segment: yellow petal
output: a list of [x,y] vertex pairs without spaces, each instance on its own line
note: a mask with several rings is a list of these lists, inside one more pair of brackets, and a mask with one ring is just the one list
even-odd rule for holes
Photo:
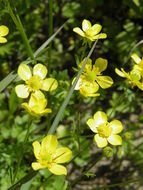
[[[87,72],[92,70],[92,60],[89,58],[85,66],[84,70],[87,71]],[[85,57],[78,66],[79,66],[80,69],[83,65],[86,59]]]
[[37,170],[41,169],[46,168],[45,164],[44,166],[37,162],[33,162],[32,165],[33,170]]
[[40,111],[39,115],[40,113],[40,116],[42,116],[52,112],[52,109],[48,108],[45,109],[41,111]]
[[15,88],[15,91],[18,97],[23,98],[27,98],[29,96],[29,92],[27,87],[23,84],[19,84],[21,85],[17,85]]
[[82,27],[83,31],[89,30],[91,27],[92,26],[90,21],[85,19],[84,19],[82,23]]
[[122,143],[122,138],[118,135],[114,135],[114,134],[110,136],[109,136],[107,140],[108,140],[109,143],[116,146],[117,145],[121,145]]
[[58,83],[56,79],[52,78],[48,78],[44,80],[43,80],[41,89],[47,91],[51,91],[55,90],[58,86]]
[[131,80],[135,81],[139,81],[140,80],[142,76],[141,75],[141,71],[139,65],[134,65],[133,69],[131,70],[130,75]]
[[53,165],[49,168],[48,168],[50,172],[56,175],[67,175],[67,170],[64,166],[57,164],[51,164]]
[[87,124],[94,133],[97,133],[97,128],[95,127],[97,127],[95,123],[95,120],[91,118],[87,120]]
[[125,79],[126,76],[123,72],[116,68],[115,70],[116,74],[117,74],[121,77],[124,77]]
[[39,90],[38,90],[34,92],[33,91],[32,96],[36,97],[37,100],[44,99],[45,99],[45,97],[43,93]]
[[108,143],[106,138],[104,138],[100,137],[97,133],[94,137],[95,142],[96,142],[98,147],[101,148],[105,147],[105,145],[106,147]]
[[7,41],[7,39],[3,37],[0,37],[0,43],[6,43]]
[[32,115],[35,116],[40,116],[44,115],[48,113],[50,113],[53,111],[49,108],[46,108],[47,104],[47,99],[46,101],[45,97],[41,91],[34,91],[36,92],[32,93],[29,101],[27,105],[27,103],[23,103],[22,105],[26,110],[27,111]]
[[78,27],[75,27],[73,30],[74,32],[82,36],[83,37],[85,37],[85,35],[83,31]]
[[98,60],[97,58],[93,67],[98,68],[99,73],[100,73],[105,70],[106,70],[108,62],[107,60],[102,58],[98,58]]
[[49,108],[43,109],[43,111],[40,107],[40,110],[38,105],[34,105],[31,107],[30,108],[29,104],[25,103],[20,104],[23,106],[21,107],[24,107],[26,111],[32,115],[32,116],[39,117],[47,114],[52,112],[53,111]]
[[58,143],[57,139],[55,135],[49,135],[45,137],[42,141],[42,149],[44,152],[44,148],[45,149],[52,153],[55,152],[56,149],[58,145]]
[[96,81],[97,81],[101,88],[105,89],[110,87],[113,83],[113,81],[111,77],[107,76],[97,76]]
[[99,88],[99,85],[94,81],[90,81],[85,79],[87,78],[81,80],[81,87],[80,87],[82,91],[88,94],[91,94],[97,92]]
[[39,63],[40,64],[36,64],[33,69],[33,75],[37,75],[42,79],[44,79],[46,76],[48,71],[46,67],[46,66],[43,65]]
[[139,56],[135,53],[134,52],[131,56],[131,58],[136,62],[134,63],[138,63],[137,64],[141,62],[141,60]]
[[[82,79],[81,76],[76,84],[75,88],[73,89],[75,90],[79,90],[81,86],[82,82]],[[72,82],[72,84],[73,84],[76,78],[77,77],[75,77]]]
[[112,134],[116,134],[120,133],[123,129],[123,127],[122,123],[118,120],[114,120],[110,122],[109,125],[112,129]]
[[25,102],[20,105],[24,108],[25,108],[26,111],[31,114],[31,109],[28,104],[28,103]]
[[18,74],[21,79],[25,81],[31,78],[32,74],[30,69],[29,66],[28,66],[25,64],[20,64],[18,68]]
[[34,154],[37,159],[39,159],[39,155],[41,148],[41,146],[39,142],[38,141],[34,141],[36,142],[32,142],[34,143],[32,144],[34,149]]
[[93,36],[93,40],[99,39],[103,39],[107,38],[107,34],[105,33],[101,33],[95,36]]
[[9,31],[8,27],[7,27],[3,25],[1,25],[0,28],[0,36],[3,37],[1,36],[6,36],[9,32]]
[[143,83],[142,83],[138,81],[135,83],[140,90],[143,90]]
[[102,27],[100,24],[94,24],[89,30],[89,31],[91,34],[92,35],[96,35],[101,31]]
[[101,111],[97,111],[94,115],[94,119],[96,127],[100,126],[98,125],[106,124],[107,122],[107,115],[105,113]]
[[63,163],[67,162],[71,159],[72,153],[72,152],[69,148],[65,147],[61,147],[61,148],[56,149],[56,151],[53,158],[54,160],[54,162],[59,163]]

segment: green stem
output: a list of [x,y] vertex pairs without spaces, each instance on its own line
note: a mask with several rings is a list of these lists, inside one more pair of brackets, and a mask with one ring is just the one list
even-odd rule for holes
[[67,105],[72,95],[76,85],[80,77],[81,73],[82,73],[85,66],[89,58],[94,50],[95,47],[98,41],[98,38],[95,43],[93,45],[88,55],[85,60],[81,69],[80,69],[76,78],[67,95],[66,98],[62,104],[56,116],[50,129],[48,133],[49,134],[53,134],[55,131],[58,125],[60,120],[65,108],[66,108]]
[[98,187],[91,190],[97,190],[106,189],[112,187],[123,186],[127,185],[131,183],[142,182],[143,180],[143,178],[138,178],[140,179],[134,179],[122,182],[114,184],[102,186],[103,187]]
[[[90,171],[92,167],[104,157],[104,155],[101,155],[96,159],[95,160],[86,170],[87,171],[82,172],[82,174],[75,179],[71,184],[70,187],[74,187],[82,178],[86,173]],[[88,165],[89,165],[89,164],[88,163]]]
[[85,53],[87,48],[87,42],[85,42],[84,45],[85,46],[81,48],[84,48],[82,49],[81,62],[85,56],[86,57]]
[[12,19],[19,31],[21,35],[24,42],[25,46],[27,50],[27,52],[28,54],[31,59],[31,60],[35,60],[34,55],[32,49],[30,45],[27,37],[22,24],[18,14],[16,11],[15,15],[8,0],[6,0],[8,4],[8,10],[10,15]]
[[[51,37],[53,33],[53,0],[49,0],[49,37]],[[49,59],[48,64],[48,72],[50,76],[51,68],[51,57],[52,43],[50,43],[49,48],[48,55]]]
[[[12,181],[12,185],[13,185],[16,179],[20,165],[23,157],[23,151],[22,154],[19,156],[16,168],[14,176]],[[29,116],[28,126],[26,134],[24,139],[23,146],[23,148],[26,143],[27,143],[29,135],[30,129],[30,128],[32,121],[30,117]]]

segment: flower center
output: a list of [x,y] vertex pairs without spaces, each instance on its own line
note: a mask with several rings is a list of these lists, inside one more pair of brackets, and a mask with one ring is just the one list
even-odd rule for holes
[[108,123],[106,124],[102,124],[98,127],[97,128],[98,133],[100,137],[107,138],[111,135],[112,131],[112,128],[110,127]]
[[33,91],[41,89],[42,83],[41,78],[39,76],[35,75],[33,76],[28,80],[27,79],[26,83],[30,89],[30,91]]
[[92,70],[93,71],[88,72],[88,79],[94,81],[95,81],[96,77],[96,73]]
[[39,160],[42,165],[44,165],[52,163],[52,154],[47,151],[45,151],[41,153],[40,158]]

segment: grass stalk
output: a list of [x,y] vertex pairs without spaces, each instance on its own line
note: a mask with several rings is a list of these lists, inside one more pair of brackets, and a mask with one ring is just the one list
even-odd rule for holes
[[[53,0],[49,0],[49,28],[48,32],[49,34],[49,38],[52,36],[53,32]],[[48,73],[50,76],[51,68],[51,57],[52,45],[52,41],[49,45],[48,58],[49,56],[48,67]]]
[[28,54],[31,59],[32,60],[34,61],[35,60],[33,52],[29,42],[26,34],[23,27],[22,23],[18,14],[15,8],[15,14],[14,11],[12,9],[10,4],[8,0],[6,0],[8,5],[8,11],[12,19],[20,33],[26,48]]
[[58,112],[49,131],[48,130],[48,134],[53,134],[55,131],[58,125],[62,115],[72,95],[76,85],[80,77],[81,73],[82,73],[85,66],[88,60],[93,52],[96,45],[98,41],[98,38],[94,43],[83,64],[83,65],[79,71],[77,76],[67,95]]

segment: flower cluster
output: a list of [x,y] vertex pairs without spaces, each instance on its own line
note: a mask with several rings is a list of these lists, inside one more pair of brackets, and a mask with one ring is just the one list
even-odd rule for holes
[[9,30],[7,26],[3,25],[1,25],[0,28],[0,43],[6,43],[7,41],[8,40],[4,37],[9,33]]
[[94,133],[96,133],[96,135],[94,137],[95,142],[96,142],[98,147],[102,148],[106,146],[107,146],[108,142],[112,145],[121,145],[122,143],[122,139],[118,134],[123,130],[123,126],[121,122],[118,120],[114,120],[110,122],[107,121],[107,116],[104,112],[98,111],[94,114],[94,117],[89,119],[88,118],[87,124]]
[[18,68],[18,75],[23,81],[24,79],[25,84],[20,84],[15,87],[15,90],[18,97],[23,98],[27,98],[30,96],[29,102],[28,103],[26,102],[21,105],[32,115],[37,116],[37,115],[40,116],[51,112],[52,110],[48,108],[46,110],[47,102],[47,101],[44,95],[41,91],[41,90],[46,91],[52,91],[56,89],[58,85],[58,81],[53,78],[46,78],[47,72],[48,72],[47,67],[39,63],[35,65],[32,72],[29,66],[25,64],[21,64]]
[[136,86],[141,90],[143,90],[143,59],[140,59],[137,54],[133,53],[131,56],[131,57],[134,61],[135,63],[131,71],[129,72],[124,72],[126,71],[122,68],[120,69],[122,70],[120,70],[116,68],[115,71],[120,77],[127,78],[127,79],[129,83],[132,87]]
[[76,27],[72,30],[75,32],[84,38],[85,38],[90,41],[94,41],[98,39],[98,38],[100,39],[104,39],[108,36],[104,33],[100,33],[99,35],[100,30],[101,32],[102,26],[99,24],[95,24],[92,26],[90,21],[85,19],[84,19],[82,23],[82,30],[78,27]]
[[[90,59],[88,59],[88,62],[87,62],[83,72],[81,75],[75,88],[75,90],[79,90],[81,94],[85,97],[92,97],[99,96],[100,94],[96,92],[98,92],[99,86],[104,89],[109,88],[113,83],[113,81],[111,77],[107,76],[101,76],[102,72],[107,68],[107,64],[108,64],[107,60],[102,58],[97,58],[93,66],[92,64],[92,60]],[[80,69],[85,61],[85,59],[79,64],[79,67]],[[73,82],[75,79],[74,77]]]
[[37,162],[33,162],[32,164],[32,168],[35,170],[43,169],[44,168],[48,168],[48,170],[52,173],[56,175],[67,175],[67,169],[63,166],[61,164],[69,161],[72,155],[72,153],[70,149],[66,147],[62,147],[58,148],[58,141],[55,135],[48,135],[42,140],[41,144],[37,141],[33,142],[34,153],[37,160]]
[[[29,100],[21,104],[31,115],[36,116],[41,116],[48,113],[52,112],[51,108],[46,108],[48,102],[44,95],[43,91],[47,91],[46,92],[55,90],[58,86],[57,80],[53,78],[46,78],[48,71],[46,67],[42,64],[38,63],[33,67],[33,71],[27,64],[21,64],[18,68],[18,75],[24,82],[24,84],[18,84],[15,88],[16,93],[18,97]],[[47,168],[52,173],[56,175],[67,175],[67,169],[62,164],[68,162],[71,158],[72,152],[69,148],[65,147],[58,147],[58,141],[56,135],[49,135],[43,138],[41,144],[37,141],[33,142],[34,154],[36,158],[36,162],[32,162],[32,169],[37,170]],[[92,60],[88,59],[84,69],[75,87],[75,90],[79,90],[81,94],[85,97],[95,97],[100,95],[98,91],[100,87],[104,89],[109,88],[113,83],[112,77],[106,76],[102,76],[102,72],[106,70],[108,64],[107,60],[102,58],[98,58],[93,65]],[[99,111],[95,113],[93,118],[88,119],[87,124],[90,128],[95,133],[94,139],[98,147],[102,148],[107,146],[108,142],[112,145],[122,145],[122,138],[118,135],[123,129],[122,123],[118,120],[114,120],[110,122],[107,121],[107,115],[103,112]],[[103,39],[108,36],[104,33],[100,33],[102,26],[98,24],[91,25],[90,21],[85,19],[82,23],[82,30],[77,27],[72,30],[79,34],[87,42],[86,45],[99,38]],[[137,64],[133,69],[135,71],[134,80],[137,86],[137,81],[139,81],[143,75],[142,64],[142,60],[135,55],[132,55],[132,57]],[[0,43],[6,42],[6,40],[3,36],[7,35],[8,31],[7,27],[0,26]],[[117,69],[115,70],[120,76],[124,77],[131,78],[131,73],[126,73],[122,68],[122,72]],[[86,59],[85,57],[79,65],[81,69]],[[73,83],[75,79],[74,77]]]

